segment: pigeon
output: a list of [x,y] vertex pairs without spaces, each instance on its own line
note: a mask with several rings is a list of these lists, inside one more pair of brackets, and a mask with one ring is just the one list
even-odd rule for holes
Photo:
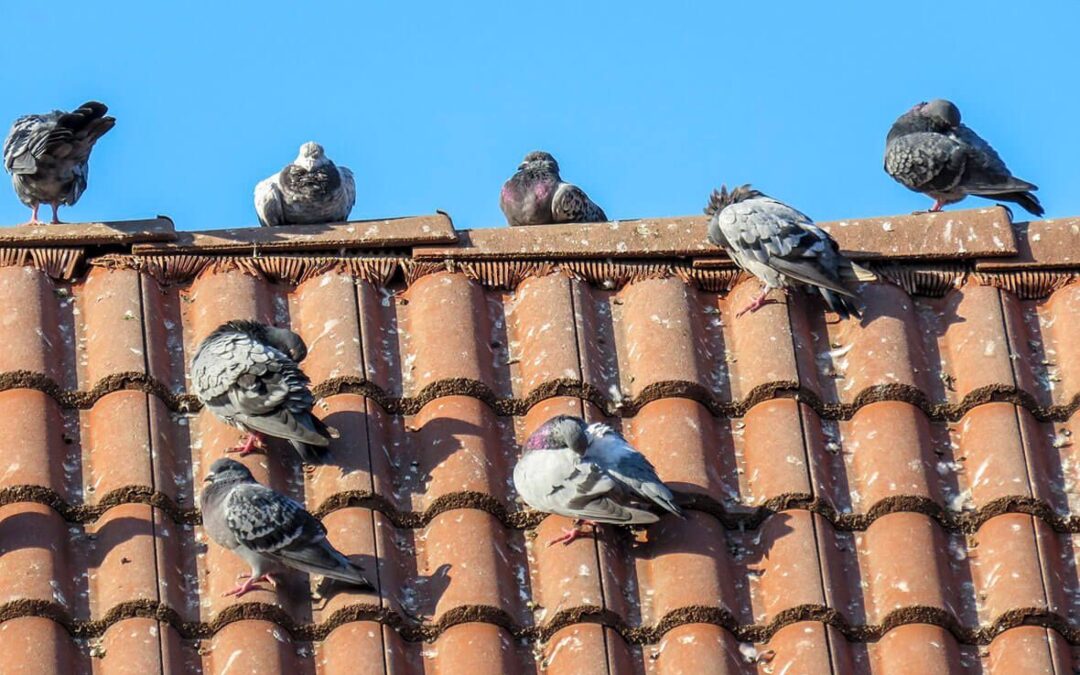
[[764,304],[769,291],[776,288],[788,289],[796,283],[808,285],[820,293],[828,307],[844,320],[851,316],[862,317],[852,299],[856,296],[847,284],[856,281],[871,281],[877,278],[872,272],[854,263],[841,254],[835,241],[807,216],[785,204],[769,197],[746,184],[729,192],[724,185],[719,192],[714,190],[704,211],[711,217],[708,227],[708,241],[722,247],[739,267],[757,277],[764,284],[761,293],[752,303],[738,312],[736,316],[755,311]]
[[335,165],[325,154],[322,146],[312,141],[301,145],[297,158],[279,172],[258,183],[254,192],[255,209],[262,226],[276,226],[300,224],[319,224],[346,221],[355,203],[355,184],[352,172],[347,167]]
[[526,441],[524,451],[513,472],[514,485],[523,500],[533,509],[575,519],[574,526],[548,544],[568,544],[582,535],[581,525],[587,524],[595,528],[600,523],[627,525],[649,524],[658,521],[660,517],[644,507],[654,505],[678,516],[683,515],[671,492],[658,477],[652,464],[611,427],[598,423],[587,425],[581,418],[560,414],[544,423]]
[[557,161],[548,152],[534,151],[525,156],[516,173],[504,183],[500,195],[500,206],[510,226],[569,223],[606,222],[607,217],[603,210],[591,200],[581,188],[561,180]]
[[257,482],[244,464],[228,458],[220,458],[211,465],[200,501],[204,528],[211,539],[224,548],[234,551],[250,565],[251,573],[242,584],[224,594],[239,597],[253,590],[263,590],[259,584],[265,581],[276,587],[273,571],[282,567],[289,567],[371,589],[361,567],[349,560],[328,542],[324,525],[295,501]]
[[884,165],[885,171],[897,181],[914,191],[926,194],[936,200],[930,211],[940,211],[944,205],[959,202],[969,194],[1016,203],[1035,216],[1043,216],[1044,210],[1034,192],[1037,186],[1014,177],[996,151],[976,133],[962,123],[959,109],[950,101],[938,99],[917,104],[894,122],[887,137]]
[[115,118],[106,115],[108,108],[100,102],[89,101],[70,113],[57,110],[44,114],[33,114],[20,117],[13,124],[3,146],[4,167],[12,176],[12,182],[18,198],[33,211],[29,223],[38,223],[38,211],[41,204],[46,203],[52,206],[52,224],[59,224],[58,209],[61,204],[70,206],[75,204],[87,187],[89,157],[95,142],[115,126]]
[[314,398],[309,388],[310,381],[297,364],[306,357],[307,350],[302,338],[292,331],[249,321],[234,320],[217,327],[197,348],[191,364],[191,381],[195,395],[219,419],[248,433],[246,441],[232,450],[244,455],[261,446],[263,435],[289,440],[305,463],[318,463],[325,454],[331,438],[336,438],[338,433],[312,414]]

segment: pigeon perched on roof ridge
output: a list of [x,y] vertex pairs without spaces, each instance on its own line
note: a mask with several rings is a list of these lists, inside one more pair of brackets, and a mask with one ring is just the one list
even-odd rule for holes
[[974,131],[962,123],[959,108],[949,100],[938,99],[919,103],[899,117],[893,124],[887,136],[884,163],[885,171],[898,182],[912,190],[933,197],[936,201],[930,211],[940,211],[944,205],[958,202],[970,195],[1016,203],[1035,216],[1042,216],[1045,210],[1033,192],[1038,189],[1036,185],[1014,177],[996,151]]
[[516,173],[505,182],[500,193],[500,206],[510,226],[515,226],[564,223],[606,222],[607,217],[603,210],[589,198],[580,187],[563,181],[560,176],[558,163],[551,154],[541,151],[534,151],[527,154],[519,165]]
[[569,543],[582,535],[581,524],[594,526],[600,523],[635,525],[654,523],[660,518],[647,507],[657,506],[675,515],[683,515],[671,492],[658,477],[652,464],[611,427],[601,424],[587,425],[583,419],[567,415],[559,415],[544,422],[528,439],[513,472],[514,485],[523,500],[533,509],[573,518],[575,526],[548,544]]
[[796,284],[802,284],[817,290],[828,307],[843,319],[862,316],[852,299],[856,294],[848,285],[855,282],[876,280],[874,273],[854,263],[841,253],[834,239],[804,214],[785,204],[768,196],[746,184],[729,191],[723,185],[719,191],[714,190],[704,211],[710,218],[707,235],[710,242],[723,248],[737,265],[762,281],[762,291],[751,304],[739,311],[736,316],[755,311],[764,304],[769,291],[776,288],[787,289]]
[[245,455],[261,444],[263,435],[289,440],[305,463],[318,463],[326,453],[331,439],[337,437],[337,430],[327,426],[312,413],[314,398],[309,388],[310,381],[297,364],[306,357],[307,349],[301,337],[293,331],[251,321],[235,320],[219,326],[198,347],[191,363],[191,380],[194,393],[210,412],[227,423],[248,433],[247,441],[233,450]]
[[326,156],[323,147],[317,143],[308,142],[301,145],[297,158],[278,172],[258,183],[254,192],[255,209],[262,226],[275,226],[301,224],[321,224],[346,221],[355,203],[355,182],[352,172],[346,167],[337,165]]
[[352,562],[330,544],[326,537],[326,527],[299,503],[256,481],[248,469],[241,462],[221,457],[212,464],[204,482],[208,483],[201,495],[200,504],[204,528],[212,540],[227,549],[235,552],[249,564],[252,571],[244,583],[224,594],[239,597],[253,590],[260,589],[259,583],[264,580],[276,587],[277,582],[272,576],[274,569],[284,566],[342,581],[361,587],[372,588],[360,566]]
[[89,157],[96,141],[115,126],[115,118],[106,115],[108,108],[100,102],[90,101],[71,112],[57,110],[43,114],[32,114],[19,117],[12,125],[3,145],[3,158],[5,170],[11,174],[13,186],[20,201],[32,209],[30,223],[38,223],[38,211],[41,204],[46,203],[52,207],[52,224],[59,223],[58,209],[61,204],[71,206],[77,203],[87,186]]

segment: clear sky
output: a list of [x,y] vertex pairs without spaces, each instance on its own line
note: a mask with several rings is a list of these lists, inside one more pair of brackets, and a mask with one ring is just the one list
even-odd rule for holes
[[[931,200],[907,191],[881,171],[884,137],[893,119],[919,100],[944,96],[957,102],[967,123],[994,145],[1017,176],[1038,184],[1048,218],[1080,214],[1078,30],[1080,4],[1074,0],[1043,2],[704,2],[332,2],[0,2],[5,39],[0,42],[0,125],[22,114],[76,106],[89,98],[104,101],[119,120],[92,155],[89,188],[76,207],[60,211],[67,221],[132,219],[167,214],[184,230],[257,225],[251,195],[254,184],[290,161],[303,141],[318,140],[332,159],[353,169],[357,180],[356,219],[448,211],[458,228],[503,225],[497,191],[527,151],[545,148],[559,159],[564,179],[580,184],[614,219],[699,213],[714,185],[748,182],[821,220],[905,212],[929,206]],[[0,224],[23,222],[29,214],[6,185],[0,189]]]

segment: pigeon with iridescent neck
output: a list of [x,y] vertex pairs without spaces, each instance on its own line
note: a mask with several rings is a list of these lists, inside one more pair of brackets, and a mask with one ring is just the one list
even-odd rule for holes
[[548,544],[569,543],[583,535],[582,525],[596,526],[600,523],[624,525],[640,525],[658,522],[659,516],[651,509],[658,507],[675,515],[683,515],[671,492],[658,477],[652,464],[617,432],[607,425],[596,423],[590,425],[580,418],[561,414],[545,422],[525,442],[524,451],[513,472],[514,485],[523,500],[533,509],[574,519],[574,526]]
[[516,173],[504,183],[500,195],[500,206],[510,226],[568,223],[606,222],[607,217],[603,210],[590,199],[582,189],[561,179],[557,161],[548,152],[534,151],[525,156]]

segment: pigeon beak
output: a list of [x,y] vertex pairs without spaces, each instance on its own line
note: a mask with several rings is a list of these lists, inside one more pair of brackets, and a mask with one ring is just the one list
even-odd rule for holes
[[213,475],[212,473],[207,475],[204,479],[204,483],[211,482],[213,482],[212,481],[214,477],[214,473]]
[[522,170],[526,168],[527,164],[524,162],[523,162],[519,164],[517,168],[520,170]]

